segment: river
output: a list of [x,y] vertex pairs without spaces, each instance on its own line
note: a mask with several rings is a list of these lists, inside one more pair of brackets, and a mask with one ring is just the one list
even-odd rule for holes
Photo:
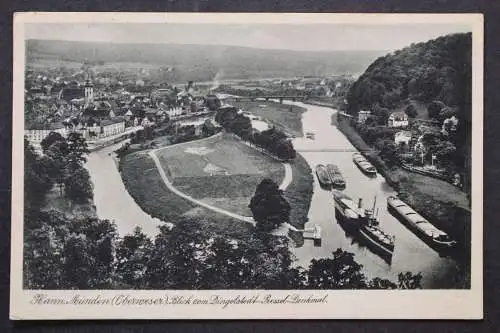
[[152,217],[146,213],[138,206],[125,187],[113,156],[113,151],[120,147],[123,143],[118,143],[93,152],[89,154],[86,167],[89,171],[94,187],[94,199],[97,214],[100,219],[107,219],[116,221],[117,228],[120,238],[133,232],[136,226],[141,227],[144,233],[150,237],[154,237],[159,231],[158,226],[164,223],[158,219]]
[[[335,111],[330,108],[305,104],[298,102],[287,102],[307,109],[302,118],[304,132],[315,132],[315,140],[304,138],[297,138],[293,141],[295,149],[306,159],[312,170],[319,164],[332,163],[338,165],[346,181],[347,186],[344,192],[356,200],[362,198],[365,207],[373,205],[375,196],[382,228],[388,233],[396,236],[392,261],[390,265],[364,247],[359,245],[348,236],[336,221],[334,211],[333,199],[331,193],[321,188],[314,173],[314,192],[308,217],[311,224],[318,224],[321,228],[322,243],[320,247],[314,247],[312,240],[306,240],[303,246],[293,250],[299,264],[306,268],[311,259],[328,257],[338,248],[354,253],[356,261],[363,265],[365,274],[370,277],[376,277],[387,278],[397,282],[397,273],[409,271],[413,273],[421,272],[423,276],[422,283],[424,288],[446,288],[458,270],[456,263],[450,259],[441,257],[410,231],[388,212],[386,208],[386,198],[395,192],[385,181],[383,177],[379,175],[375,178],[370,178],[363,174],[352,162],[352,154],[356,150],[343,134],[336,127],[331,124],[331,116]],[[345,150],[345,152],[299,152],[303,150],[317,150],[320,149],[332,149]]]

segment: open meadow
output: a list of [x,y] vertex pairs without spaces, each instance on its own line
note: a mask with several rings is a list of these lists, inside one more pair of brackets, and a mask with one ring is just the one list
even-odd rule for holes
[[251,216],[251,212],[248,206],[258,184],[265,178],[271,178],[279,185],[284,178],[284,168],[282,164],[234,139],[222,136],[218,136],[206,140],[165,148],[157,151],[156,153],[167,175],[178,190],[203,202],[244,216]]
[[144,152],[138,152],[126,155],[120,160],[120,171],[126,187],[129,192],[140,207],[147,213],[163,221],[176,224],[181,223],[187,219],[194,221],[198,224],[201,230],[213,232],[234,237],[239,237],[245,235],[254,228],[251,224],[235,220],[229,217],[198,206],[178,196],[167,188],[162,180],[154,162],[148,154]]
[[306,109],[298,106],[282,104],[270,101],[240,101],[236,102],[231,102],[232,105],[245,111],[261,117],[270,122],[278,128],[297,137],[302,137],[303,135],[302,123],[301,118]]

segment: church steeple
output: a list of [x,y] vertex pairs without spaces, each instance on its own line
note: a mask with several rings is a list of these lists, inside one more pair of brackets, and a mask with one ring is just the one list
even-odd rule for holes
[[93,84],[91,80],[91,76],[88,70],[86,72],[86,81],[84,87],[84,92],[85,104],[88,105],[93,102],[94,94],[93,88]]

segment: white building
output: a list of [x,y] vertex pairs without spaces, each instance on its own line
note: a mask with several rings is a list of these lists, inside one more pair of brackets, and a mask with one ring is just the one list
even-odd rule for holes
[[35,149],[35,150],[40,151],[41,147],[40,145],[43,139],[44,139],[52,132],[56,132],[60,134],[65,138],[71,132],[65,126],[59,123],[54,124],[38,125],[33,126],[29,129],[25,130],[25,135],[27,139]]
[[409,124],[409,119],[407,114],[403,112],[394,112],[389,116],[388,123],[388,127],[393,128],[407,127]]
[[401,131],[396,133],[395,132],[395,136],[394,141],[396,145],[400,145],[402,143],[409,145],[409,144],[411,140],[412,136],[411,132],[407,131]]

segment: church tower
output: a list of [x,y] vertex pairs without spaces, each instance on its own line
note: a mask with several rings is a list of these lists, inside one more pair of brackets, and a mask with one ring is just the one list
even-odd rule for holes
[[93,85],[88,79],[84,86],[85,102],[88,104],[92,102],[93,100]]
[[85,104],[88,105],[93,102],[94,94],[93,85],[92,83],[90,74],[87,71],[87,78],[84,87],[84,92]]

